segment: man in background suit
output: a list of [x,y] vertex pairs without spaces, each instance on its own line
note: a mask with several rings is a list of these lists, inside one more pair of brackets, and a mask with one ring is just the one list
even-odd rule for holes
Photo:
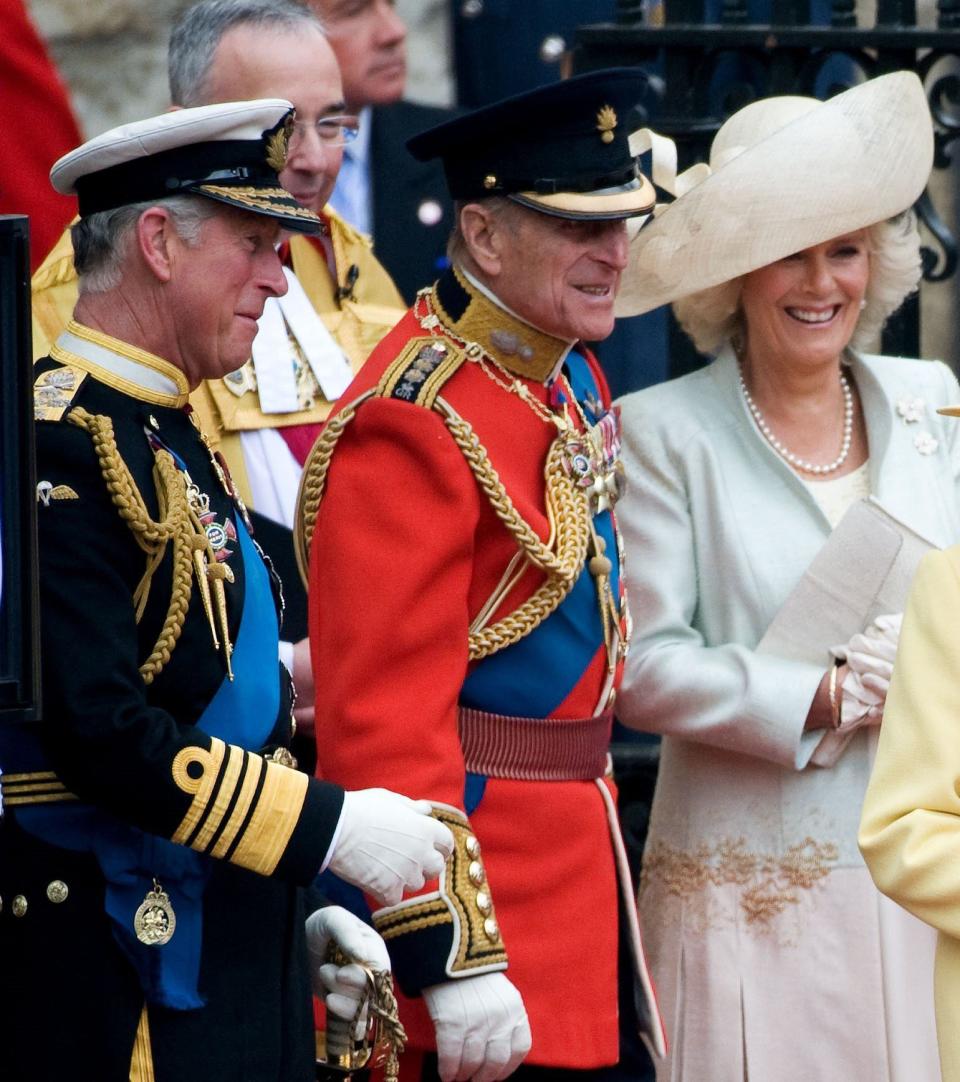
[[416,162],[406,149],[406,139],[455,115],[448,109],[401,100],[406,79],[406,28],[392,0],[309,0],[311,8],[321,17],[340,66],[348,112],[360,115],[359,138],[345,148],[342,167],[330,202],[334,209],[357,229],[373,236],[376,254],[409,304],[418,290],[431,284],[447,266],[446,243],[453,224],[452,208],[441,170],[436,162]]

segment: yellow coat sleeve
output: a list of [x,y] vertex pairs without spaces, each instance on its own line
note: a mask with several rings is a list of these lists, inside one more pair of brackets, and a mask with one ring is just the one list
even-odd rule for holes
[[78,283],[73,261],[73,253],[70,231],[68,227],[31,278],[33,360],[48,356],[51,347],[65,327],[72,315],[78,294]]
[[960,546],[927,555],[918,568],[904,617],[897,656],[880,732],[877,757],[865,798],[859,834],[860,847],[878,889],[948,936],[960,939]]

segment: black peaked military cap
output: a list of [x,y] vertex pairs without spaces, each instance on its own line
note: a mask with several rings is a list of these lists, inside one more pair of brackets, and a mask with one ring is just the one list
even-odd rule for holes
[[619,219],[650,213],[656,200],[652,183],[640,172],[636,157],[631,153],[629,136],[637,127],[638,107],[647,87],[647,78],[639,68],[614,68],[587,73],[502,100],[428,130],[409,140],[406,146],[419,161],[441,158],[452,197],[462,201],[500,195],[550,215],[572,219]]
[[173,111],[115,128],[98,136],[56,161],[50,172],[51,184],[62,194],[77,194],[81,217],[127,205],[185,194],[199,195],[253,213],[278,219],[286,229],[315,234],[322,226],[316,214],[301,205],[279,185],[278,175],[285,167],[293,114],[292,104],[282,98],[224,103]]

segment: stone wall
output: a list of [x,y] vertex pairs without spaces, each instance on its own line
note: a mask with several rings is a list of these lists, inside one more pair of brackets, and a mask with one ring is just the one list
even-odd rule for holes
[[[31,13],[69,88],[82,131],[88,138],[121,123],[162,112],[170,102],[166,73],[166,49],[172,20],[191,0],[28,0]],[[453,100],[446,0],[400,0],[397,6],[410,28],[408,97],[443,105]]]

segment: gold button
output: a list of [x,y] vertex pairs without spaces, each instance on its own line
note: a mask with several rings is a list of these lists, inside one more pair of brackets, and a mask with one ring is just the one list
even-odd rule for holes
[[484,870],[482,864],[478,861],[472,861],[469,866],[468,871],[468,875],[470,880],[474,885],[478,886],[482,885],[485,879]]
[[27,899],[22,895],[16,895],[13,899],[11,906],[11,910],[14,917],[20,918],[26,914],[28,907]]
[[495,918],[489,917],[484,920],[483,926],[484,932],[489,940],[496,942],[499,938],[499,928]]
[[489,914],[492,909],[492,903],[489,894],[483,891],[479,891],[476,896],[476,905],[479,911],[483,914]]
[[46,894],[49,901],[55,904],[59,904],[63,902],[67,899],[69,892],[67,885],[62,880],[54,880],[49,883],[46,889]]
[[468,855],[475,860],[479,858],[481,850],[480,845],[476,837],[469,835],[465,841],[465,848]]
[[483,184],[484,188],[488,190],[495,188],[497,184],[497,178],[494,174],[489,174],[484,177]]

